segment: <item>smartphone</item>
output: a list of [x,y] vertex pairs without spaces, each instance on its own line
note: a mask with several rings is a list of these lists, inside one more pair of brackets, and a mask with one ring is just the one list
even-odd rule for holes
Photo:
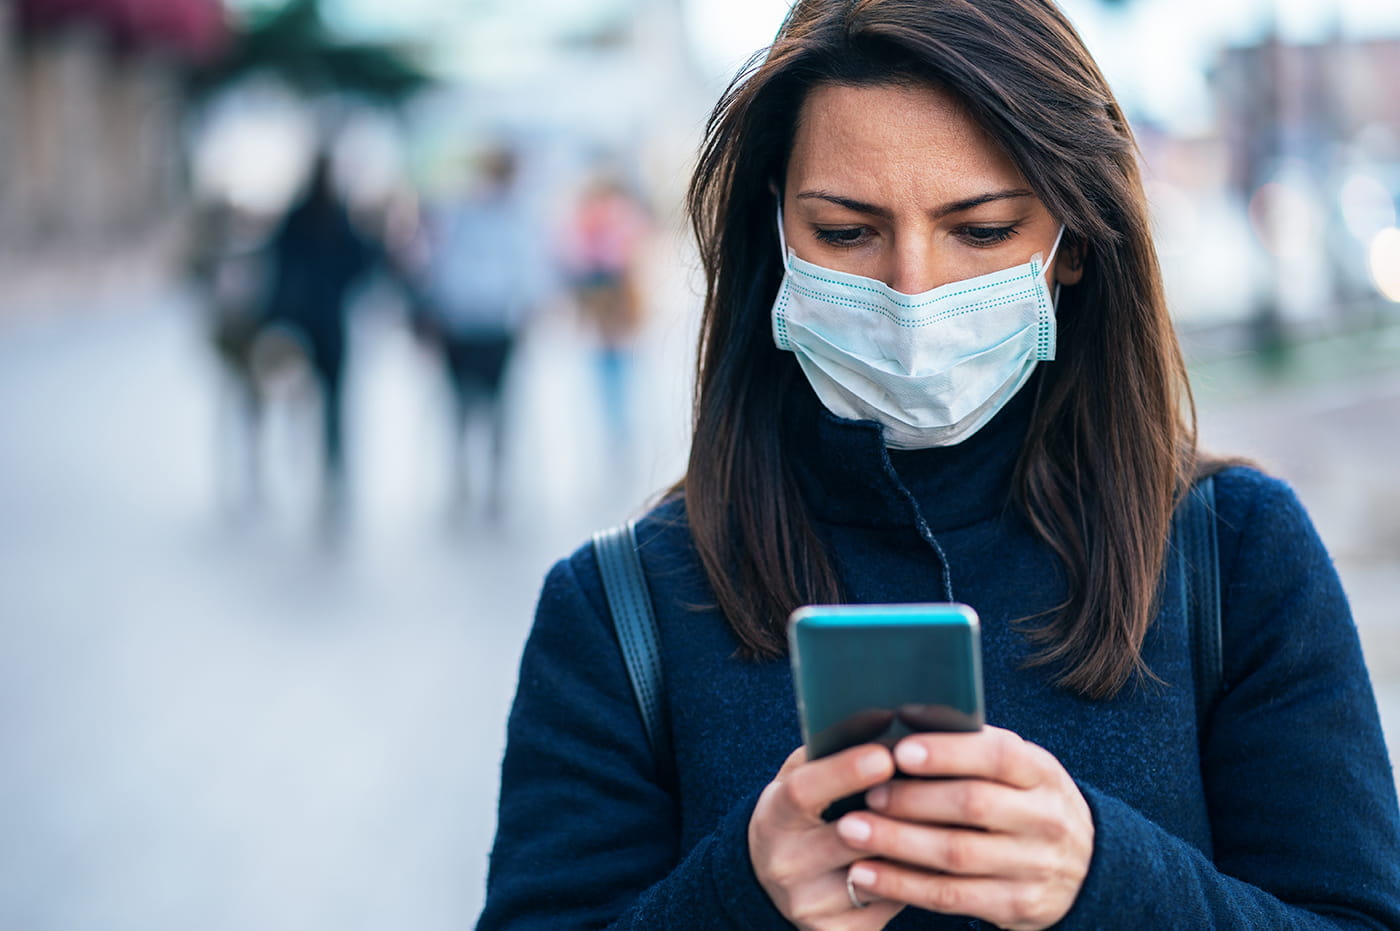
[[[789,627],[790,652],[802,734],[811,760],[863,743],[878,742],[890,747],[909,733],[933,731],[979,731],[984,721],[979,622],[974,609],[959,603],[926,603],[922,604],[806,605],[791,613]],[[830,819],[863,806],[863,795],[838,802],[825,815]]]

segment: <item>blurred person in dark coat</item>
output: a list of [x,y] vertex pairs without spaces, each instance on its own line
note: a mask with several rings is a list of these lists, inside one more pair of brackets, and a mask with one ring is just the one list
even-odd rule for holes
[[321,153],[314,162],[307,190],[287,213],[269,243],[273,272],[264,324],[284,328],[302,342],[322,399],[322,436],[325,502],[328,510],[338,512],[343,504],[345,485],[343,387],[347,350],[348,296],[353,285],[369,270],[379,249],[356,224],[333,186],[330,157]]

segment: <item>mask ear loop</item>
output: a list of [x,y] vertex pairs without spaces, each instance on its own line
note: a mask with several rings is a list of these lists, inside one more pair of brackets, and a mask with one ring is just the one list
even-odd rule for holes
[[783,211],[781,197],[777,202],[777,229],[780,248],[780,263],[785,270],[788,265],[788,249],[786,245],[783,223]]
[[1059,228],[1056,238],[1052,246],[1049,256],[1045,261],[1043,267],[1048,270],[1053,263],[1055,257],[1067,227],[1062,223]]
[[[1046,272],[1051,268],[1066,229],[1065,224],[1061,223],[1060,227],[1048,258],[1043,265]],[[1051,298],[1051,306],[1057,308],[1060,291],[1060,284],[1056,280]]]

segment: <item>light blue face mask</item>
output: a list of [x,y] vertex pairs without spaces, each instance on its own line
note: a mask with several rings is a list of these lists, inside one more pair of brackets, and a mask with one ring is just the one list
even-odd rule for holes
[[987,423],[1027,381],[1037,361],[1054,359],[1056,333],[1054,300],[1045,277],[1065,230],[1062,224],[1047,260],[1036,254],[1024,265],[942,286],[918,295],[903,294],[880,281],[824,268],[802,260],[785,246],[780,206],[777,223],[786,272],[771,311],[775,345],[794,353],[819,399],[833,414],[850,419],[880,422],[886,445],[902,450],[959,444]]

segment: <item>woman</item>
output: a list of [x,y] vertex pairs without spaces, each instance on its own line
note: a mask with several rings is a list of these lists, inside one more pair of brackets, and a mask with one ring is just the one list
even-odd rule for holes
[[[481,928],[955,928],[975,919],[1005,928],[1400,927],[1400,818],[1375,706],[1343,591],[1300,504],[1279,481],[1197,455],[1182,364],[1168,318],[1130,132],[1104,81],[1063,14],[1044,0],[802,0],[763,61],[733,86],[714,112],[689,199],[708,277],[691,459],[684,482],[638,526],[639,546],[657,609],[676,777],[662,779],[634,704],[590,550],[584,548],[549,574],[524,658],[503,770],[500,818]],[[988,728],[974,735],[920,735],[808,762],[802,750],[783,638],[786,615],[802,603],[965,601],[981,615]],[[1195,476],[1215,474],[1222,591],[1224,694],[1197,719],[1186,619],[1156,600],[1172,512]],[[827,804],[862,790],[870,808],[824,823]]]

